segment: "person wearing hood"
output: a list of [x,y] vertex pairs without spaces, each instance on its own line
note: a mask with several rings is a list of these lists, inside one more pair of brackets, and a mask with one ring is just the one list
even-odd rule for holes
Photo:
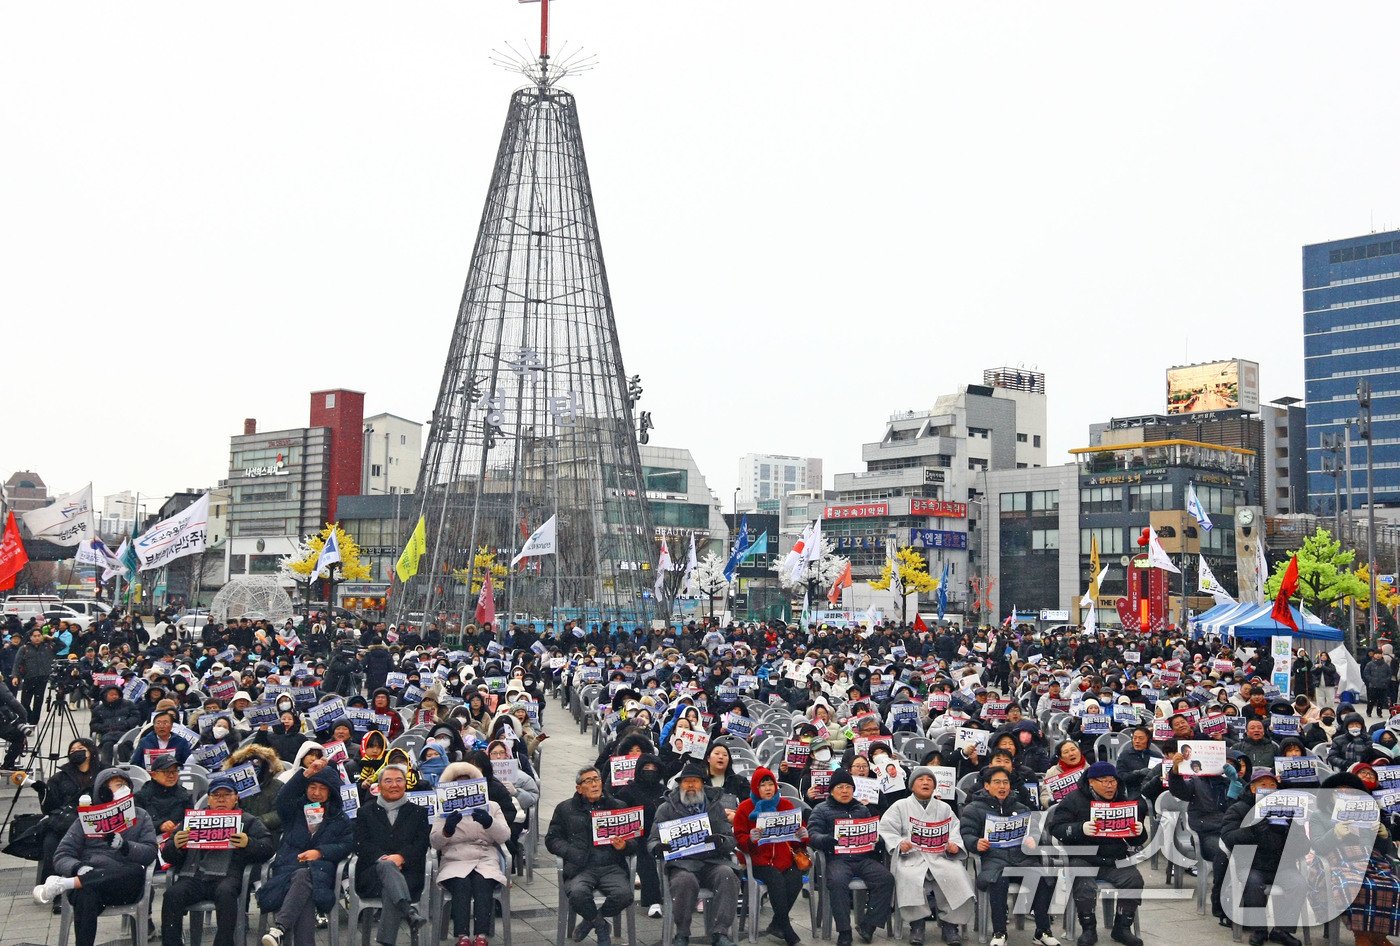
[[1009,731],[1015,736],[1017,743],[1017,761],[1019,765],[1029,769],[1036,774],[1043,774],[1054,762],[1044,737],[1037,722],[1033,720],[1023,720],[1010,726]]
[[[478,946],[494,935],[494,894],[499,887],[509,882],[501,869],[496,847],[509,840],[510,832],[506,817],[496,802],[488,800],[487,806],[477,808],[466,818],[458,811],[432,823],[430,845],[440,852],[441,860],[437,881],[450,892],[453,935],[458,938],[455,946],[472,946],[473,942],[469,936],[469,922],[473,921]],[[483,773],[471,763],[455,762],[444,770],[440,783],[445,784],[482,778]]]
[[[1385,823],[1378,825],[1372,837],[1368,825],[1357,825],[1333,817],[1331,830],[1315,841],[1314,848],[1326,856],[1334,876],[1346,878],[1354,892],[1353,900],[1345,906],[1346,925],[1353,933],[1357,946],[1386,946],[1389,937],[1400,933],[1400,910],[1395,909],[1400,900],[1400,880],[1395,871],[1396,844],[1390,827]],[[1354,774],[1347,772],[1333,774],[1322,783],[1322,788],[1335,791],[1322,793],[1323,815],[1331,815],[1331,806],[1344,797],[1370,797],[1371,789]],[[1337,906],[1335,894],[1329,905]],[[1359,868],[1364,863],[1364,874]]]
[[317,915],[329,913],[335,903],[337,865],[355,851],[355,826],[342,810],[341,781],[324,759],[314,761],[307,773],[295,772],[277,795],[276,805],[283,827],[280,843],[268,877],[256,893],[259,906],[264,912],[277,912],[274,921],[262,939],[262,946],[281,946],[290,932],[293,946],[315,946]]
[[[48,904],[66,892],[73,910],[76,946],[94,946],[99,915],[105,907],[135,903],[142,897],[146,880],[146,867],[157,859],[157,833],[149,815],[139,807],[132,807],[132,822],[124,831],[88,838],[81,820],[75,820],[59,844],[54,857],[54,874],[34,889],[34,898]],[[100,772],[96,779],[96,805],[132,798],[132,787],[128,777],[118,769],[112,768]]]
[[417,767],[421,787],[436,788],[448,764],[448,760],[445,751],[439,744],[432,742],[426,742],[422,748]]
[[365,733],[360,745],[360,763],[357,780],[363,791],[367,791],[369,786],[375,784],[378,773],[385,763],[390,743],[383,733],[376,729],[371,729]]
[[93,794],[95,776],[98,771],[98,748],[91,739],[75,739],[69,745],[66,759],[49,780],[40,800],[41,812],[45,816],[40,875],[46,877],[54,873],[53,858],[60,843],[77,819],[77,807],[82,797]]
[[1353,711],[1341,716],[1341,727],[1339,733],[1332,739],[1328,757],[1328,764],[1335,770],[1345,770],[1355,763],[1369,759],[1375,750],[1375,746],[1365,728],[1365,723],[1361,715]]
[[151,779],[136,792],[136,804],[146,811],[159,835],[166,835],[178,830],[183,821],[185,811],[194,807],[190,791],[180,784],[180,767],[174,757],[168,754],[157,757],[149,768]]
[[[961,939],[959,927],[971,921],[974,910],[974,893],[963,863],[967,857],[962,847],[959,820],[947,803],[935,796],[936,779],[931,768],[917,767],[911,773],[911,794],[891,804],[880,819],[879,835],[891,857],[890,869],[894,879],[894,901],[904,920],[909,923],[911,946],[922,946],[925,922],[930,916],[928,899],[924,888],[925,880],[932,880],[943,941],[951,946],[959,946]],[[948,823],[947,845],[938,853],[922,850],[913,841],[914,822]]]
[[1075,946],[1093,946],[1097,941],[1096,907],[1098,890],[1095,880],[1103,880],[1120,892],[1110,938],[1124,946],[1142,946],[1142,939],[1132,931],[1143,881],[1142,873],[1134,866],[1116,866],[1128,858],[1130,846],[1141,845],[1146,839],[1147,806],[1141,799],[1136,801],[1138,834],[1128,838],[1104,838],[1098,836],[1098,828],[1092,819],[1093,802],[1129,802],[1118,777],[1115,765],[1109,762],[1097,762],[1087,768],[1076,789],[1058,803],[1050,815],[1046,829],[1054,839],[1070,848],[1069,864],[1082,870],[1074,880],[1071,892],[1081,930]]
[[289,697],[279,696],[277,707],[279,713],[278,722],[265,730],[260,728],[254,735],[254,743],[271,748],[281,760],[288,760],[295,758],[298,748],[309,739],[304,732],[301,716],[292,705]]
[[468,750],[458,723],[459,717],[449,717],[449,719],[435,724],[430,730],[428,741],[437,743],[443,750],[444,754],[450,762],[463,760]]
[[[786,946],[797,946],[801,938],[791,925],[790,912],[797,901],[803,885],[803,871],[797,868],[793,853],[794,842],[782,841],[765,844],[757,820],[762,814],[794,810],[796,806],[791,799],[781,796],[773,773],[768,768],[758,767],[750,779],[751,795],[740,803],[734,819],[734,836],[741,860],[751,863],[755,877],[767,887],[774,917],[765,934],[784,940]],[[799,831],[799,841],[805,832]]]
[[[1311,845],[1304,844],[1291,851],[1287,842],[1293,824],[1287,818],[1261,818],[1254,808],[1258,793],[1276,791],[1279,784],[1271,769],[1255,767],[1249,781],[1249,792],[1227,810],[1222,840],[1232,848],[1245,844],[1254,852],[1237,909],[1247,910],[1244,924],[1250,931],[1250,946],[1263,946],[1266,940],[1286,946],[1302,946],[1293,932],[1308,888],[1301,856],[1311,854]],[[1266,904],[1273,903],[1275,927],[1249,920],[1267,919]]]
[[[210,899],[214,900],[216,921],[213,946],[235,946],[234,934],[238,918],[247,909],[240,899],[244,871],[248,866],[267,862],[276,851],[276,843],[259,818],[243,818],[242,830],[230,838],[232,848],[226,851],[189,849],[189,833],[180,827],[164,845],[162,855],[175,877],[163,896],[161,926],[162,946],[182,946],[182,921],[193,904]],[[240,808],[235,782],[226,774],[218,773],[210,780],[206,808],[215,811],[231,811]]]
[[[959,816],[959,826],[964,848],[979,851],[980,861],[975,881],[977,889],[987,893],[990,908],[992,931],[990,946],[1007,946],[1007,902],[1011,878],[1005,874],[1007,868],[1038,868],[1043,864],[1035,838],[1028,835],[1019,847],[993,847],[986,837],[986,824],[989,816],[1006,818],[1032,811],[1031,807],[1014,795],[1012,775],[1007,769],[995,766],[984,770],[979,777],[982,787],[966,801]],[[1059,940],[1053,935],[1050,911],[1055,881],[1052,873],[1026,874],[1039,877],[1031,908],[1035,923],[1034,943],[1038,946],[1060,946]]]
[[713,850],[668,861],[662,865],[670,884],[675,946],[689,946],[692,922],[701,888],[713,891],[709,912],[713,946],[735,946],[732,934],[736,918],[740,884],[729,859],[737,848],[728,813],[721,803],[721,789],[706,787],[714,778],[713,771],[692,762],[681,770],[676,788],[667,795],[658,807],[653,826],[648,835],[647,846],[652,853],[669,852],[669,845],[661,837],[660,824],[701,814],[707,814]]
[[277,801],[283,783],[278,777],[287,767],[272,749],[254,743],[241,748],[222,763],[225,770],[236,768],[246,763],[251,763],[258,777],[259,791],[255,794],[240,799],[240,807],[246,816],[259,817],[275,838],[283,827]]
[[416,767],[408,750],[402,747],[391,747],[385,755],[384,765],[380,769],[396,766],[404,769],[407,786],[407,791],[417,791],[421,787]]
[[279,780],[285,783],[295,771],[305,771],[313,761],[323,758],[326,754],[324,748],[319,744],[308,741],[299,748],[296,756],[290,765],[285,767],[284,771],[278,776]]
[[91,709],[90,730],[94,739],[98,742],[100,764],[105,766],[112,765],[116,745],[126,732],[142,724],[141,712],[135,704],[123,697],[121,686],[110,685],[102,688],[99,700]]
[[868,886],[865,914],[856,924],[862,943],[872,943],[875,930],[885,925],[892,911],[894,880],[873,849],[870,853],[836,853],[836,826],[838,822],[874,817],[866,807],[855,800],[853,777],[846,769],[838,769],[832,773],[828,798],[814,808],[808,820],[809,845],[826,854],[826,883],[832,917],[838,932],[837,946],[852,946],[851,892],[848,884],[854,879],[861,879]]
[[[628,807],[641,807],[643,811],[643,834],[649,833],[655,821],[655,815],[661,801],[666,793],[664,767],[659,757],[653,754],[643,753],[638,755],[634,778],[631,782],[616,789],[616,796]],[[659,918],[662,914],[660,881],[656,862],[653,858],[642,857],[637,860],[637,871],[641,884],[641,901],[650,917]]]
[[415,906],[423,891],[430,830],[427,810],[408,799],[410,770],[394,760],[391,756],[377,776],[378,793],[374,801],[361,807],[354,821],[356,864],[354,882],[357,893],[364,898],[379,898],[382,903],[376,939],[383,946],[395,946],[401,923],[408,922],[415,933],[427,922]]
[[[572,939],[580,943],[592,931],[596,932],[599,946],[611,946],[610,920],[622,913],[633,900],[633,883],[627,858],[637,852],[637,841],[614,838],[610,844],[598,846],[592,843],[592,816],[594,812],[625,807],[620,800],[604,793],[602,777],[596,767],[589,766],[577,771],[575,794],[556,806],[546,836],[547,851],[563,860],[564,892],[571,909],[580,918]],[[601,907],[594,903],[595,890],[606,897]]]
[[215,716],[207,729],[203,728],[198,742],[198,746],[207,746],[222,743],[230,754],[239,747],[241,740],[240,736],[235,730],[229,716]]
[[1189,778],[1181,774],[1182,753],[1176,752],[1168,760],[1168,789],[1173,796],[1187,803],[1187,823],[1196,836],[1196,842],[1203,858],[1211,858],[1214,863],[1211,896],[1212,913],[1224,925],[1229,925],[1221,900],[1221,888],[1227,872],[1228,852],[1221,843],[1227,813],[1231,806],[1247,794],[1248,775],[1253,766],[1247,754],[1231,750],[1221,775],[1199,775]]
[[402,717],[391,705],[391,695],[388,689],[382,686],[371,690],[370,709],[377,715],[386,716],[389,720],[388,739],[392,741],[404,733],[404,723]]

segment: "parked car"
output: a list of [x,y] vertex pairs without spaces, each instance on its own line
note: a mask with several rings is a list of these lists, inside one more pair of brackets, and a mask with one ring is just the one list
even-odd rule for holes
[[85,598],[83,599],[63,599],[61,605],[88,616],[92,621],[100,620],[111,612],[111,606],[98,600]]
[[42,615],[43,620],[56,624],[61,620],[85,630],[90,626],[94,618],[86,614],[77,611],[69,607],[60,605],[45,610]]
[[23,621],[33,618],[41,617],[46,610],[63,605],[61,599],[55,595],[35,595],[20,594],[7,596],[3,605],[3,615],[16,615]]

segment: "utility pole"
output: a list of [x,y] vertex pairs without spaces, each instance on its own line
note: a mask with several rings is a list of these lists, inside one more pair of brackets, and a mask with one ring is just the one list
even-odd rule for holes
[[1376,577],[1375,536],[1376,530],[1373,485],[1373,471],[1371,386],[1368,380],[1363,379],[1357,382],[1357,399],[1361,414],[1358,424],[1360,434],[1366,441],[1366,480],[1368,519],[1367,524],[1367,534],[1369,601],[1368,621],[1369,625],[1369,644],[1374,646],[1376,635]]

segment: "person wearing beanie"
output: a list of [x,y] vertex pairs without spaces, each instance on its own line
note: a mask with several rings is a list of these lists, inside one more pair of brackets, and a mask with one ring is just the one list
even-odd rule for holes
[[[183,919],[193,904],[210,899],[214,900],[216,921],[213,946],[234,946],[238,918],[249,906],[239,900],[244,870],[250,865],[264,863],[275,854],[276,845],[266,826],[257,817],[244,817],[240,832],[229,838],[233,849],[224,851],[188,848],[189,833],[181,827],[166,842],[161,854],[176,878],[167,888],[162,901],[161,934],[162,946],[181,946]],[[205,808],[215,811],[231,811],[240,808],[235,782],[228,775],[219,772],[210,779]]]
[[[1285,946],[1302,946],[1293,932],[1307,893],[1306,867],[1302,859],[1311,852],[1311,844],[1288,845],[1288,837],[1294,826],[1285,818],[1259,818],[1254,809],[1259,795],[1277,790],[1279,781],[1271,769],[1255,765],[1251,773],[1248,793],[1230,807],[1225,816],[1226,824],[1221,836],[1224,843],[1232,848],[1242,844],[1251,845],[1254,852],[1242,894],[1237,902],[1236,911],[1244,910],[1244,926],[1250,930],[1249,943],[1253,946],[1263,946],[1266,940]],[[1266,906],[1273,905],[1274,927],[1268,927]]]
[[[951,946],[961,946],[960,926],[971,921],[975,908],[974,893],[963,863],[967,856],[961,845],[959,821],[948,804],[934,795],[936,780],[931,768],[919,766],[910,775],[910,794],[890,805],[881,818],[879,832],[886,849],[891,855],[891,871],[895,884],[895,904],[910,928],[910,944],[922,946],[925,922],[930,916],[928,899],[924,887],[926,880],[932,879],[943,941]],[[931,823],[949,822],[946,848],[936,853],[922,850],[913,842],[913,826],[915,821]]]
[[[1012,774],[1007,768],[991,767],[982,771],[979,778],[982,786],[964,803],[958,820],[964,848],[979,852],[980,860],[976,881],[977,889],[987,893],[990,908],[992,931],[990,946],[1006,946],[1009,888],[1012,877],[1005,872],[1007,868],[1041,868],[1042,860],[1034,838],[1029,837],[1018,847],[993,847],[986,837],[988,817],[1006,818],[1032,811],[1031,807],[1013,792]],[[1053,935],[1050,908],[1055,884],[1053,871],[1043,871],[1039,876],[1031,910],[1035,923],[1034,943],[1038,946],[1060,946],[1059,940]]]
[[[800,846],[788,841],[765,843],[758,821],[762,814],[793,810],[797,807],[792,800],[780,794],[774,772],[764,767],[758,767],[751,777],[751,793],[739,806],[734,819],[734,833],[741,860],[751,864],[756,878],[765,884],[773,911],[773,920],[765,931],[766,935],[781,939],[789,946],[800,944],[800,936],[792,927],[789,913],[801,893],[803,872],[797,868],[793,853],[795,847]],[[799,842],[806,833],[803,828],[799,833]]]
[[1136,800],[1138,833],[1130,838],[1101,838],[1092,817],[1095,802],[1129,803],[1113,762],[1096,762],[1085,769],[1076,787],[1055,806],[1046,825],[1050,835],[1073,852],[1069,858],[1070,865],[1081,870],[1074,880],[1071,894],[1081,929],[1076,946],[1093,946],[1098,941],[1096,916],[1097,880],[1103,880],[1120,892],[1110,938],[1124,946],[1142,946],[1142,939],[1133,932],[1143,881],[1142,873],[1134,866],[1116,866],[1128,857],[1130,847],[1140,846],[1146,839],[1147,805],[1140,799]]
[[808,820],[809,846],[826,854],[825,877],[832,919],[838,931],[837,946],[852,946],[852,927],[850,882],[855,879],[863,880],[867,886],[866,914],[858,920],[857,929],[863,943],[871,943],[876,929],[885,925],[891,914],[895,880],[873,850],[866,853],[836,853],[836,825],[852,820],[872,818],[874,814],[854,799],[854,777],[844,768],[832,772],[828,797],[813,810]]
[[662,867],[670,884],[675,946],[689,946],[691,927],[701,888],[715,892],[708,909],[713,946],[736,946],[732,934],[736,920],[739,882],[729,860],[737,847],[728,814],[722,803],[721,788],[709,787],[710,775],[709,767],[690,763],[682,769],[675,789],[664,798],[657,810],[654,824],[648,836],[647,847],[651,853],[669,852],[669,846],[661,839],[660,826],[667,822],[703,814],[708,816],[712,850],[667,861]]

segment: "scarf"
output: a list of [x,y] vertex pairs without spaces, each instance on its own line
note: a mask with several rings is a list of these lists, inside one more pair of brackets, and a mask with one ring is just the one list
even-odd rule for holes
[[770,799],[765,800],[761,799],[755,794],[751,793],[750,798],[753,805],[754,814],[767,813],[774,813],[778,811],[778,804],[781,796],[776,792]]
[[377,799],[377,805],[385,811],[391,827],[395,824],[399,809],[410,802],[406,795],[393,802],[385,800],[382,796]]

